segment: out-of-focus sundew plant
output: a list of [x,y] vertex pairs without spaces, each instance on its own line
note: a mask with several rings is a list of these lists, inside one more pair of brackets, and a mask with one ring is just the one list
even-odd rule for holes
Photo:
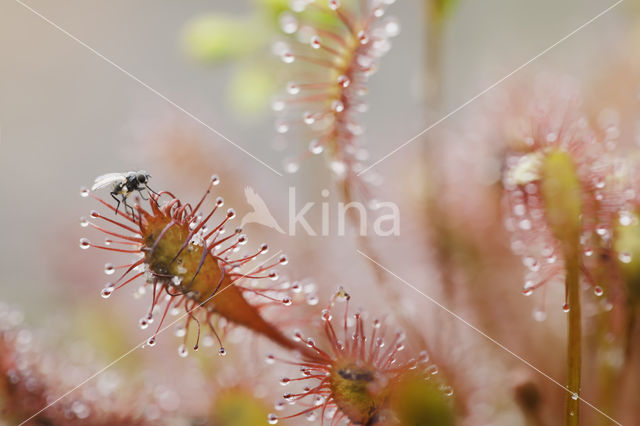
[[[467,425],[640,425],[640,205],[640,20],[637,5],[609,4],[589,25],[619,6],[630,16],[605,52],[589,52],[586,60],[600,65],[572,71],[522,66],[456,108],[452,109],[447,61],[457,13],[469,5],[463,0],[421,0],[420,30],[403,39],[394,0],[251,0],[242,13],[208,12],[185,19],[178,42],[185,59],[206,73],[220,66],[230,70],[226,91],[208,102],[228,106],[246,127],[269,117],[273,130],[260,136],[260,146],[283,140],[282,167],[273,168],[239,145],[214,145],[181,118],[147,121],[127,148],[143,171],[96,170],[79,190],[87,206],[80,220],[79,251],[71,253],[47,247],[53,275],[64,277],[63,293],[78,303],[72,312],[52,314],[41,327],[30,327],[21,310],[0,302],[0,424],[57,425],[200,425],[233,426],[277,424],[440,426]],[[365,130],[371,108],[394,108],[370,92],[385,85],[412,95],[426,128],[409,135],[410,119],[374,126],[384,137]],[[414,82],[379,72],[394,49],[407,50],[419,59]],[[307,169],[321,189],[320,203],[300,207],[298,188],[312,186],[299,171]],[[316,207],[320,232],[305,214]],[[283,206],[280,181],[288,183],[288,204]],[[55,240],[76,234],[63,225]],[[104,263],[105,280],[95,273],[95,262]],[[374,141],[376,158],[364,147]],[[188,117],[204,122],[182,107]]]
[[[269,46],[281,32],[281,28],[286,28],[288,18],[292,10],[288,0],[253,0],[254,6],[252,12],[240,15],[210,13],[205,15],[197,16],[185,27],[183,41],[186,52],[195,60],[214,66],[232,62],[236,67],[229,85],[228,99],[240,115],[253,115],[266,112],[274,96],[280,88],[278,76],[281,72],[275,65],[277,58],[270,53]],[[325,14],[311,11],[304,15],[315,22],[331,25],[335,24],[336,18]]]

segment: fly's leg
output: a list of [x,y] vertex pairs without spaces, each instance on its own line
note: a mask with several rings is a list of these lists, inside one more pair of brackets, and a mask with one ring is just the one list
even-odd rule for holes
[[[145,185],[146,189],[152,193],[157,196],[159,197],[159,194],[153,190],[146,184]],[[156,198],[150,197],[156,204],[156,206],[159,206],[157,199],[157,197]]]
[[111,196],[117,203],[115,211],[116,216],[118,213],[119,206],[121,202],[113,192],[111,192]]
[[150,188],[146,183],[145,185],[146,189],[156,195],[158,195],[158,193]]
[[125,211],[129,214],[129,210],[131,215],[134,222],[135,222],[135,212],[133,208],[127,203],[127,199],[126,195],[122,194],[122,201],[125,207]]

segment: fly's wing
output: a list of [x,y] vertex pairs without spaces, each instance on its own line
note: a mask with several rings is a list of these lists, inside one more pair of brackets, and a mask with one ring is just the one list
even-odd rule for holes
[[93,186],[91,188],[92,191],[105,187],[109,185],[123,180],[125,176],[121,173],[109,173],[97,177],[94,182]]

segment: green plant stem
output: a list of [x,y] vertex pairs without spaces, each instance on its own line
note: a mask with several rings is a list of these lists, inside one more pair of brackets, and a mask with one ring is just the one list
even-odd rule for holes
[[565,425],[570,426],[577,426],[579,423],[579,399],[574,399],[576,395],[580,395],[581,361],[581,313],[579,279],[579,262],[577,253],[573,253],[566,259],[566,286],[568,297],[569,310],[568,327],[567,366],[568,373],[567,382],[568,392],[566,402],[566,408]]

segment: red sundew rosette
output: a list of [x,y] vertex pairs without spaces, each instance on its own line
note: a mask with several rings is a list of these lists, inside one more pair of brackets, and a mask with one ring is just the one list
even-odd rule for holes
[[[432,380],[437,391],[439,405],[452,413],[452,406],[446,397],[453,395],[451,388],[437,383],[429,378],[432,374],[433,365],[428,366],[428,356],[426,351],[421,352],[419,358],[402,360],[401,352],[405,349],[405,333],[397,332],[389,345],[384,342],[385,327],[381,321],[375,319],[368,335],[365,329],[364,321],[360,313],[354,314],[352,326],[348,311],[349,294],[340,289],[327,308],[322,311],[323,329],[329,348],[324,350],[310,338],[304,338],[301,332],[295,332],[296,339],[304,343],[317,354],[317,360],[288,361],[272,355],[267,356],[267,363],[278,361],[298,366],[303,376],[299,378],[282,377],[279,382],[284,386],[294,382],[305,383],[304,389],[299,393],[288,392],[283,395],[284,400],[304,408],[297,413],[285,416],[269,415],[268,420],[271,425],[281,420],[306,416],[308,420],[328,419],[331,425],[346,419],[352,424],[372,424],[389,421],[399,413],[388,413],[398,401],[390,405],[394,391],[413,393],[416,376],[422,381]],[[333,310],[337,299],[345,300],[345,312],[339,329],[333,326]],[[279,403],[275,408],[284,409],[284,403]],[[411,404],[408,409],[416,408]]]
[[[149,193],[149,212],[136,202],[131,213],[119,211],[115,218],[92,211],[90,217],[115,227],[115,231],[89,221],[84,224],[109,235],[108,245],[97,245],[84,238],[79,242],[82,249],[93,247],[113,252],[138,255],[138,259],[130,263],[111,267],[110,273],[124,269],[119,279],[107,285],[102,291],[102,297],[107,298],[116,290],[140,278],[145,278],[144,286],[151,287],[153,296],[150,311],[140,321],[141,328],[147,328],[153,320],[156,308],[161,314],[161,318],[153,336],[146,343],[153,347],[168,313],[172,310],[183,308],[186,316],[184,341],[179,350],[180,356],[187,356],[186,345],[189,327],[194,322],[197,328],[197,337],[194,350],[199,349],[200,323],[203,319],[220,343],[219,355],[227,354],[212,324],[213,315],[217,315],[232,323],[243,326],[289,349],[299,350],[314,356],[308,349],[289,338],[262,317],[261,310],[270,304],[289,306],[292,302],[288,289],[274,285],[258,287],[251,284],[265,280],[278,280],[274,267],[288,263],[285,255],[273,256],[255,266],[251,263],[267,253],[268,247],[264,243],[256,252],[245,255],[239,254],[240,247],[248,241],[240,228],[225,236],[225,225],[236,216],[231,208],[216,223],[213,218],[224,203],[221,197],[217,198],[213,208],[206,214],[201,213],[201,209],[213,186],[220,182],[214,175],[206,192],[195,207],[181,201],[169,192]],[[94,198],[114,213],[116,208],[83,188],[82,195]],[[248,302],[249,297],[260,296],[265,302],[255,306]],[[127,221],[123,224],[118,218],[123,218]]]

